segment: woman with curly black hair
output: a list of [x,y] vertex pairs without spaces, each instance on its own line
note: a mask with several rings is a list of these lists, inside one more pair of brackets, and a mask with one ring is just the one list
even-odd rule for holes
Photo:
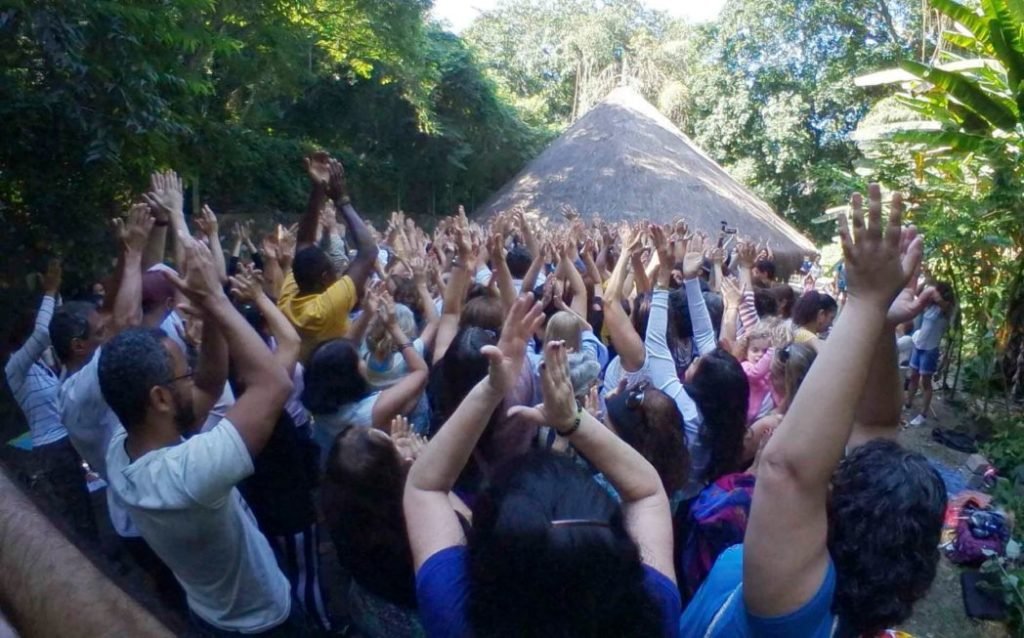
[[861,212],[861,196],[854,195],[852,203],[854,235],[852,240],[844,216],[840,221],[840,234],[847,266],[850,294],[845,311],[831,338],[837,344],[821,350],[782,422],[762,452],[745,540],[722,554],[681,619],[681,634],[709,638],[732,636],[870,637],[906,619],[933,579],[938,558],[937,548],[946,502],[943,482],[925,459],[890,440],[869,440],[845,456],[856,421],[880,413],[874,406],[898,401],[898,385],[892,385],[886,398],[868,378],[881,364],[874,361],[881,356],[895,369],[894,326],[921,310],[923,305],[899,291],[913,275],[922,255],[922,242],[913,229],[901,230],[902,201],[895,194],[888,226],[882,223],[880,189],[871,185],[868,223]]

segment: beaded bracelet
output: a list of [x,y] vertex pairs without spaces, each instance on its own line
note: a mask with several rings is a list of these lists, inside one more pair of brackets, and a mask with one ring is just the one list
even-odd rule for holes
[[568,437],[575,433],[580,427],[582,418],[583,408],[578,408],[574,423],[571,428],[563,432],[556,429],[556,431],[562,438]]

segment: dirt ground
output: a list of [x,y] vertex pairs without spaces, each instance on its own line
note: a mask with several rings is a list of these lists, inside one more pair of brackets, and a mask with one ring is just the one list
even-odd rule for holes
[[[937,576],[927,597],[916,605],[912,618],[900,628],[917,638],[1004,638],[1010,635],[1004,624],[988,621],[975,621],[965,615],[960,580],[961,569],[943,557],[940,561]],[[936,417],[932,419],[923,427],[903,430],[900,441],[906,446],[919,452],[948,469],[955,470],[965,482],[969,475],[963,465],[969,455],[952,449],[933,441],[931,431],[933,427],[956,428],[959,414],[937,397],[934,402]]]

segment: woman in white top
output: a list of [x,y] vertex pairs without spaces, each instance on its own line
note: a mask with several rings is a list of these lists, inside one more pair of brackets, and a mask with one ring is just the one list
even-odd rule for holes
[[398,324],[393,301],[385,294],[378,307],[377,315],[386,326],[391,338],[396,342],[409,372],[399,381],[383,391],[375,391],[367,377],[367,365],[360,355],[358,344],[346,339],[334,339],[320,344],[311,355],[304,373],[303,403],[314,417],[316,435],[324,451],[328,449],[336,437],[345,427],[375,427],[387,432],[394,417],[408,414],[415,408],[426,385],[428,368],[422,356],[408,339]]

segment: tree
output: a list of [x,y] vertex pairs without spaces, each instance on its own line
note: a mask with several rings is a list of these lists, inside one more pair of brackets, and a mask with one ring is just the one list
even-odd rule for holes
[[913,219],[929,236],[931,248],[930,260],[937,275],[955,280],[964,303],[971,350],[1005,356],[1003,371],[1008,380],[1016,369],[1016,354],[1024,345],[1024,225],[1024,206],[1019,199],[1024,182],[1024,84],[1024,9],[1011,0],[984,0],[979,11],[951,0],[931,0],[932,5],[957,26],[942,33],[942,42],[931,64],[903,58],[898,69],[879,72],[860,78],[859,85],[900,84],[893,98],[879,104],[859,137],[873,169],[881,171],[898,186],[910,189],[918,205]]

